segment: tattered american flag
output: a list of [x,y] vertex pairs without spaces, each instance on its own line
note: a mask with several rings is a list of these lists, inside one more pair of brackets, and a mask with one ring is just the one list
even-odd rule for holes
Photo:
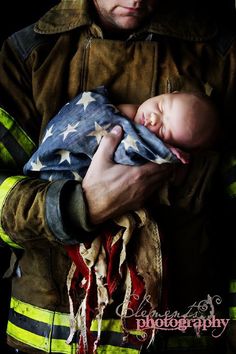
[[140,165],[148,161],[151,161],[159,164],[165,162],[178,162],[177,157],[165,146],[163,142],[144,126],[135,123],[122,116],[116,107],[109,101],[107,91],[104,87],[98,87],[97,89],[81,93],[71,101],[64,105],[57,115],[48,124],[44,135],[38,148],[24,167],[24,173],[27,175],[38,174],[41,178],[52,180],[60,178],[65,178],[79,180],[84,177],[93,156],[103,136],[105,135],[116,125],[122,126],[124,133],[123,138],[114,154],[114,162],[127,165]]

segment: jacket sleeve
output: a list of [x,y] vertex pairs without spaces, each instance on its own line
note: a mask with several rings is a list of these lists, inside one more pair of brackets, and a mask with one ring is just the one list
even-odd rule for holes
[[[36,242],[43,241],[45,237],[52,242],[56,240],[61,243],[72,244],[87,240],[89,236],[88,234],[92,229],[87,221],[87,215],[82,193],[81,186],[73,181],[67,180],[62,180],[53,182],[49,182],[42,180],[27,178],[23,176],[10,176],[3,181],[0,187],[0,236],[3,241],[14,247],[21,247],[26,248]],[[76,222],[73,218],[73,212],[71,204],[71,198],[66,201],[71,194],[75,195],[77,201]],[[67,212],[62,213],[66,208]]]
[[[1,108],[0,113],[0,172],[2,182],[0,186],[0,238],[11,246],[26,247],[32,243],[42,241],[45,237],[50,240],[65,243],[75,243],[86,238],[88,233],[92,229],[87,221],[87,214],[81,186],[75,182],[64,180],[53,182],[30,178],[23,176],[22,168],[36,147],[39,135],[40,123],[40,118],[34,103],[30,69],[25,66],[15,50],[11,48],[11,44],[8,40],[3,46],[0,55],[0,104]],[[72,216],[70,220],[70,210],[63,205],[66,195],[75,195],[78,202]],[[70,203],[70,199],[65,200],[69,206],[75,208],[75,203]],[[66,209],[65,217],[61,214]]]

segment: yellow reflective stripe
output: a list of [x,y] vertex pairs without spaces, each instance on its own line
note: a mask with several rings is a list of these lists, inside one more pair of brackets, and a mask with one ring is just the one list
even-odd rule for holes
[[[121,320],[119,319],[103,319],[102,322],[102,331],[110,331],[112,332],[123,333],[124,331],[122,327]],[[94,320],[92,323],[91,327],[91,331],[98,331],[98,322]],[[136,329],[132,330],[129,330],[129,334],[130,333],[134,335],[142,335],[143,333],[144,332]]]
[[[7,329],[7,333],[14,338],[30,346],[49,353],[53,352],[63,354],[76,354],[76,346],[75,342],[70,345],[66,344],[66,339],[56,339],[52,337],[52,333],[51,330],[48,336],[42,336],[38,334],[33,333],[14,324],[9,319]],[[11,300],[10,307],[14,312],[29,318],[39,323],[39,321],[51,326],[48,328],[52,328],[56,325],[70,328],[70,315],[66,313],[55,312],[32,305],[24,302],[12,297]]]
[[140,353],[140,350],[139,350],[128,348],[117,347],[109,345],[100,345],[102,346],[98,346],[97,351],[98,354],[132,354],[136,354]]
[[35,148],[35,144],[34,143],[31,139],[13,118],[11,115],[1,108],[0,109],[0,120],[3,126],[8,130],[9,130],[18,143],[28,155],[31,155],[34,148]]
[[4,206],[5,202],[6,199],[11,189],[18,183],[25,178],[27,178],[24,176],[15,176],[5,179],[4,181],[0,186],[0,238],[6,243],[10,246],[13,247],[18,248],[22,248],[22,247],[18,245],[13,241],[11,239],[5,232],[2,227],[1,221],[2,219],[2,210]]
[[58,325],[58,326],[62,325],[65,327],[70,327],[70,319],[69,314],[65,313],[56,312],[45,309],[40,308],[36,306],[23,302],[13,297],[11,299],[10,307],[16,312],[37,321],[43,322],[49,324],[53,323],[54,325]]
[[76,354],[77,352],[76,348],[77,348],[76,344],[75,343],[68,345],[65,340],[57,339],[52,339],[51,346],[51,350],[50,352],[58,353],[63,354]]
[[[14,324],[9,320],[8,322],[7,333],[16,339],[33,347],[47,352],[50,343],[51,352],[62,353],[60,354],[76,353],[76,344],[67,345],[64,339],[56,339],[49,335],[48,337],[33,333]],[[29,319],[47,324],[51,327],[56,325],[70,328],[70,314],[57,312],[44,309],[38,307],[24,302],[12,297],[11,300],[10,307],[14,312],[29,318]],[[102,345],[98,347],[98,353],[114,354],[118,353],[129,354],[138,354],[141,350],[125,347],[120,347],[106,344],[108,345]],[[120,324],[120,320],[113,320],[104,320],[103,330],[112,332],[123,332]],[[97,321],[93,322],[92,331],[96,331],[98,327]]]
[[1,161],[3,164],[8,166],[8,167],[12,166],[16,166],[16,165],[15,161],[2,142],[0,142],[0,157]]
[[33,333],[27,331],[16,326],[10,322],[8,320],[7,330],[7,334],[14,338],[35,348],[45,350],[43,351],[49,352],[50,343],[48,338],[45,337],[45,338]]
[[65,340],[49,338],[38,335],[16,326],[10,322],[8,322],[7,330],[7,334],[14,338],[20,342],[22,342],[32,347],[43,351],[47,353],[73,354],[76,354],[76,345],[74,344],[70,345],[66,344]]
[[[13,297],[11,299],[10,307],[16,312],[37,321],[39,320],[45,323],[52,323],[53,320],[54,325],[62,325],[66,327],[70,327],[70,319],[69,314],[65,313],[56,312],[45,309],[40,308],[36,306],[23,302]],[[105,318],[102,322],[102,331],[109,331],[113,332],[124,333],[121,325],[121,321],[118,319],[111,319],[105,320]],[[91,326],[91,331],[98,332],[98,321],[94,320]],[[136,335],[144,333],[141,331],[133,330],[129,332]]]
[[230,319],[235,320],[236,320],[236,307],[229,307],[229,315]]
[[23,249],[23,247],[22,247],[11,240],[9,236],[3,232],[2,228],[1,227],[0,225],[0,238],[7,244],[11,247],[21,249]]
[[230,283],[230,290],[229,288],[230,293],[236,293],[236,280],[231,280]]
[[236,182],[234,182],[230,184],[227,188],[227,194],[231,197],[232,197],[236,196]]

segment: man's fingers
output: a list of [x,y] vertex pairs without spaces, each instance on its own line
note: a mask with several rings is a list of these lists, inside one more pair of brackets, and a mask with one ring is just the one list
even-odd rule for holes
[[100,144],[96,153],[96,155],[102,155],[108,157],[111,161],[113,158],[114,152],[116,148],[122,139],[123,133],[122,127],[117,125],[111,130],[111,132],[104,136]]

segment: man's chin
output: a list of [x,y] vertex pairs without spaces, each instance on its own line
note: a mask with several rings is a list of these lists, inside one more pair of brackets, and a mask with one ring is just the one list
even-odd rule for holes
[[136,29],[140,27],[142,23],[142,20],[140,18],[132,17],[122,17],[116,21],[116,26],[121,30],[127,31],[131,31]]

